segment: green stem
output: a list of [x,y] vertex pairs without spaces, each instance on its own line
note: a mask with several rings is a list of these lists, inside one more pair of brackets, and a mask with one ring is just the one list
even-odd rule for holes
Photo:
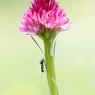
[[54,58],[51,54],[51,51],[52,43],[54,41],[50,40],[46,40],[48,39],[44,40],[45,56],[45,59],[46,63],[45,61],[46,72],[48,84],[50,89],[51,95],[58,95],[58,89],[56,83],[56,78],[55,71],[54,62]]

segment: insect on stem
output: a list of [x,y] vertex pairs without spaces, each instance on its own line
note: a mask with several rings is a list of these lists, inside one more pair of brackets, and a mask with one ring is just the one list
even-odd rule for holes
[[40,60],[41,70],[41,80],[42,78],[42,72],[43,74],[45,69],[44,66],[45,61],[44,58]]
[[44,72],[44,62],[45,62],[44,58],[40,60],[41,70],[41,72],[45,73]]

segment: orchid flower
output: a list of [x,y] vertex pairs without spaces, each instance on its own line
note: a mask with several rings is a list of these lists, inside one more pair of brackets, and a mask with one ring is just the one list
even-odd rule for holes
[[[33,1],[30,7],[24,14],[23,19],[20,26],[20,30],[27,35],[29,35],[36,43],[40,49],[44,54],[45,63],[43,64],[45,64],[47,79],[50,90],[50,94],[53,95],[59,95],[58,92],[58,88],[56,82],[56,78],[54,64],[54,57],[51,53],[52,43],[53,45],[54,40],[58,33],[63,32],[69,29],[70,27],[70,21],[67,15],[64,10],[60,8],[58,2],[55,0],[33,0]],[[33,37],[31,36],[35,35],[41,38],[44,44],[44,53],[42,50],[39,45]]]

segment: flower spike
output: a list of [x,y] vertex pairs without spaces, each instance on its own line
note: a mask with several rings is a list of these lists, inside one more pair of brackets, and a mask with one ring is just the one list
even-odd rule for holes
[[34,0],[32,4],[28,10],[29,11],[26,11],[23,17],[22,24],[21,22],[20,30],[26,34],[31,35],[39,34],[42,30],[42,28],[44,28],[49,31],[54,30],[58,32],[65,31],[69,29],[70,25],[70,21],[67,15],[64,11],[64,10],[59,7],[58,3],[54,0]]

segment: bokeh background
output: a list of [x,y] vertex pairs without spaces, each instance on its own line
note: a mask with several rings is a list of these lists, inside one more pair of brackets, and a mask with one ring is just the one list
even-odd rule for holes
[[[95,95],[95,0],[59,0],[59,3],[61,7],[63,7],[68,14],[71,20],[72,24],[71,30],[67,32],[59,34],[56,39],[57,44],[56,45],[55,66],[56,70],[57,82],[59,89],[59,91],[60,95]],[[0,95],[49,95],[48,87],[45,74],[41,74],[40,69],[39,60],[43,57],[42,54],[39,49],[35,44],[30,37],[24,35],[19,31],[19,27],[23,14],[31,4],[31,0],[0,0]],[[43,45],[41,40],[36,37],[37,40],[42,47],[43,49]]]

